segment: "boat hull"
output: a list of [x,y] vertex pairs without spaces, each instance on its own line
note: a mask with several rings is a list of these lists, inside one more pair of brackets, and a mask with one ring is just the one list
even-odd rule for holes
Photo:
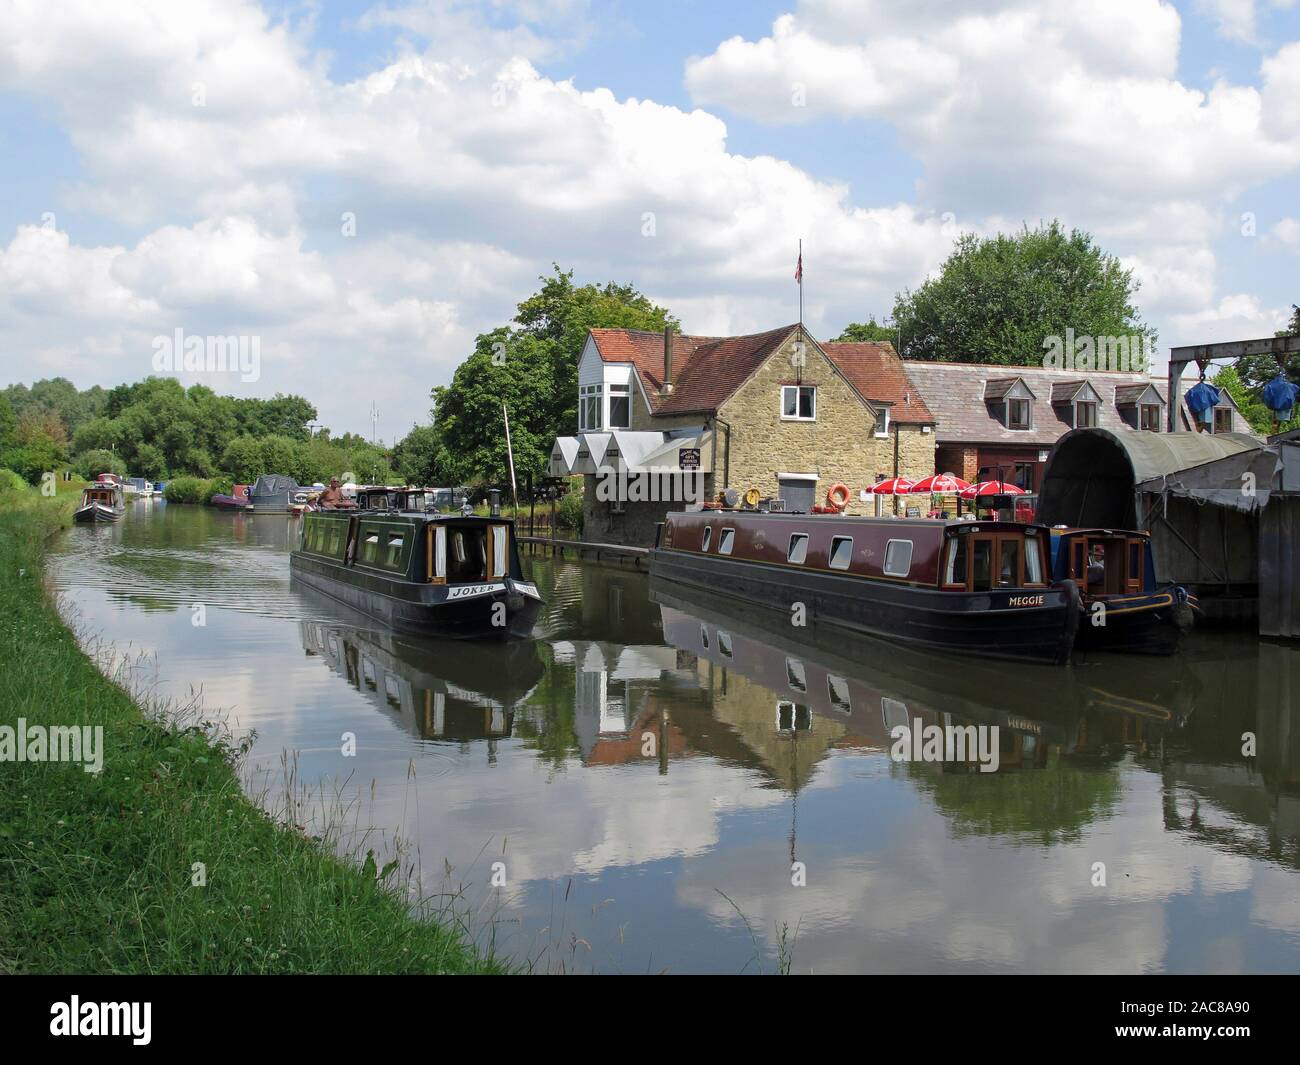
[[[1171,655],[1176,653],[1184,633],[1191,624],[1192,608],[1185,602],[1180,602],[1176,590],[1164,588],[1154,593],[1099,599],[1085,598],[1076,644],[1080,649],[1151,655]],[[1099,601],[1107,606],[1103,614],[1096,612],[1092,606]],[[1094,617],[1104,618],[1104,624],[1094,622]]]
[[[523,638],[530,636],[542,601],[526,582],[496,580],[470,585],[452,585],[403,581],[296,552],[290,556],[292,578],[399,633],[462,639],[490,639]],[[502,618],[505,624],[493,623]],[[503,613],[496,604],[504,605]]]
[[115,509],[92,504],[92,505],[79,508],[73,513],[73,522],[81,524],[114,523],[121,519],[123,512]]
[[741,603],[757,603],[789,612],[800,602],[804,604],[806,624],[825,625],[931,650],[1011,660],[1061,664],[1069,660],[1080,618],[1078,590],[1072,581],[1033,591],[956,592],[828,574],[795,571],[788,567],[655,548],[651,554],[651,574],[657,578],[710,591]]

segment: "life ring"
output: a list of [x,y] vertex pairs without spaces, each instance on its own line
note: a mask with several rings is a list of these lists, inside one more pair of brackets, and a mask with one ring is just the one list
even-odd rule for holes
[[851,494],[847,486],[842,482],[838,482],[829,489],[826,497],[828,506],[838,510],[844,509],[851,498]]
[[743,500],[746,505],[750,507],[756,507],[761,498],[761,492],[756,487],[751,487],[744,493]]

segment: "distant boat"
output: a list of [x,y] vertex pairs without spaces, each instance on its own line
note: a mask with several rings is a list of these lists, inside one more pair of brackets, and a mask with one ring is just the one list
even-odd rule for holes
[[128,495],[134,495],[137,499],[151,498],[159,494],[154,484],[144,478],[129,478],[123,486],[124,492]]
[[83,489],[80,503],[73,516],[73,520],[78,523],[109,523],[119,521],[125,511],[124,497],[121,486],[110,481],[93,484]]
[[251,509],[246,497],[242,498],[232,495],[216,494],[211,497],[210,504],[218,509],[229,511],[243,511]]
[[258,478],[249,491],[249,499],[254,513],[289,513],[293,509],[295,498],[302,490],[292,477],[275,474],[264,474]]

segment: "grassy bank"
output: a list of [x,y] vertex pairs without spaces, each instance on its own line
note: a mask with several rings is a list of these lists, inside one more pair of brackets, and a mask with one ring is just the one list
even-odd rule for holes
[[[379,973],[496,971],[502,966],[480,958],[445,926],[413,920],[402,901],[383,888],[373,871],[339,860],[317,843],[281,827],[243,797],[227,746],[197,731],[151,722],[123,690],[104,678],[46,600],[41,575],[44,543],[69,518],[69,499],[43,500],[34,492],[0,500],[0,723],[103,727],[103,771],[90,774],[78,763],[0,761],[0,972],[172,973]],[[196,862],[205,865],[206,886],[195,886]]]

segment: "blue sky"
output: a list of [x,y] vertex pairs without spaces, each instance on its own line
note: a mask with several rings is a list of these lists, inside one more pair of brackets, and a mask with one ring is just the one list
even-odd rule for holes
[[937,270],[958,232],[990,233],[1056,217],[1093,233],[1140,278],[1139,307],[1167,345],[1270,334],[1300,295],[1300,5],[1294,0],[1100,0],[1080,7],[1030,0],[798,0],[714,3],[548,0],[277,3],[142,0],[122,8],[72,0],[53,9],[15,0],[0,22],[0,274],[0,383],[61,374],[84,386],[145,377],[157,335],[256,335],[262,350],[258,379],[190,375],[234,394],[306,393],[336,430],[367,430],[370,399],[381,404],[381,433],[390,440],[427,415],[429,388],[447,381],[478,333],[504,321],[554,259],[588,280],[628,279],[673,309],[692,332],[760,331],[792,318],[794,246],[804,239],[809,322],[817,335],[833,336],[846,322],[889,313],[895,293]]

